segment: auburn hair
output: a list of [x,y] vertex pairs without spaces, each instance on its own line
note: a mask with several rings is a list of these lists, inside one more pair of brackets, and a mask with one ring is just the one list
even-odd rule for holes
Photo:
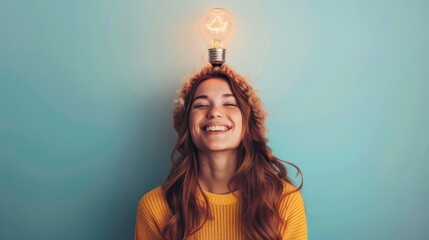
[[279,213],[279,205],[284,197],[283,190],[284,181],[294,185],[293,181],[288,177],[287,170],[282,162],[289,164],[297,169],[297,175],[301,174],[301,184],[295,191],[301,190],[303,183],[302,173],[297,166],[289,162],[281,160],[273,155],[272,151],[267,144],[265,121],[266,113],[263,108],[262,103],[255,91],[247,81],[230,67],[224,64],[220,67],[214,67],[210,65],[205,66],[187,81],[181,89],[173,113],[174,127],[178,134],[178,138],[171,156],[172,166],[169,174],[162,187],[167,202],[172,215],[162,230],[163,237],[169,240],[186,239],[199,230],[210,216],[208,201],[204,195],[204,204],[200,204],[197,198],[197,191],[202,189],[198,182],[198,150],[190,137],[189,124],[189,116],[194,93],[198,85],[203,81],[210,78],[222,78],[228,82],[240,108],[243,122],[242,141],[238,148],[237,170],[229,183],[229,188],[238,192],[239,206],[239,211],[242,230],[247,239],[281,239],[281,235],[278,231],[280,225],[285,223]]

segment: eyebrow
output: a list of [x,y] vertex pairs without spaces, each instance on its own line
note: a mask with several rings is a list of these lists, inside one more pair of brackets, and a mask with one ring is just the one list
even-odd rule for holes
[[[206,95],[199,95],[201,96],[193,97],[195,98],[191,101],[194,101],[198,99],[208,99],[208,96]],[[229,97],[235,97],[233,94],[227,93],[222,95],[224,98]]]

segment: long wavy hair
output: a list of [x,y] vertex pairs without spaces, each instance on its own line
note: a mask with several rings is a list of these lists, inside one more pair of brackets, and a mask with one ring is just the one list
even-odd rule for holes
[[162,231],[163,237],[168,240],[179,239],[186,239],[199,230],[210,216],[208,201],[204,195],[204,204],[200,204],[197,197],[197,190],[202,190],[198,182],[198,150],[190,137],[189,124],[189,116],[194,93],[198,85],[203,81],[209,78],[221,78],[227,80],[241,110],[243,123],[242,140],[238,148],[237,170],[229,183],[229,188],[238,192],[241,227],[247,239],[280,239],[279,226],[285,223],[278,211],[280,203],[285,196],[283,192],[283,185],[285,181],[295,185],[288,176],[287,171],[282,162],[289,164],[297,169],[297,175],[301,174],[301,183],[296,191],[301,190],[303,183],[302,173],[297,166],[289,162],[281,160],[273,155],[272,151],[267,144],[268,140],[266,136],[265,121],[266,113],[263,109],[262,103],[254,90],[248,82],[231,68],[225,64],[220,67],[205,66],[187,81],[179,92],[179,97],[176,101],[176,105],[173,112],[174,127],[178,134],[177,142],[171,155],[172,165],[170,172],[162,187],[167,202],[172,214]]

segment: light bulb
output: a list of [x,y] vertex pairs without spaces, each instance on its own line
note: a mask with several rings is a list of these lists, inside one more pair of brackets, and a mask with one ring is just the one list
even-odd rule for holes
[[226,10],[221,8],[214,8],[209,10],[202,16],[200,20],[199,27],[201,35],[207,46],[209,53],[209,62],[214,66],[221,66],[225,61],[225,53],[233,34],[235,30],[235,20],[232,14]]

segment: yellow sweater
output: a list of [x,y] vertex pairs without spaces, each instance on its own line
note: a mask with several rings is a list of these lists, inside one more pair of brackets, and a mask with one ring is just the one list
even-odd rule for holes
[[[190,240],[199,239],[206,240],[210,239],[235,240],[244,240],[244,234],[240,231],[238,199],[233,193],[225,194],[216,194],[205,191],[204,192],[208,199],[211,213],[213,217],[212,221],[208,219],[201,229],[189,238]],[[145,194],[141,199],[138,206],[135,233],[135,240],[153,240],[162,239],[161,232],[165,223],[170,215],[169,209],[160,186]],[[307,229],[304,202],[301,193],[298,191],[287,196],[282,203],[280,207],[280,212],[285,220],[285,226],[280,226],[283,240],[295,239],[299,240],[303,239],[307,239]],[[284,191],[288,193],[296,189],[295,187],[290,184],[285,182],[284,187]]]

